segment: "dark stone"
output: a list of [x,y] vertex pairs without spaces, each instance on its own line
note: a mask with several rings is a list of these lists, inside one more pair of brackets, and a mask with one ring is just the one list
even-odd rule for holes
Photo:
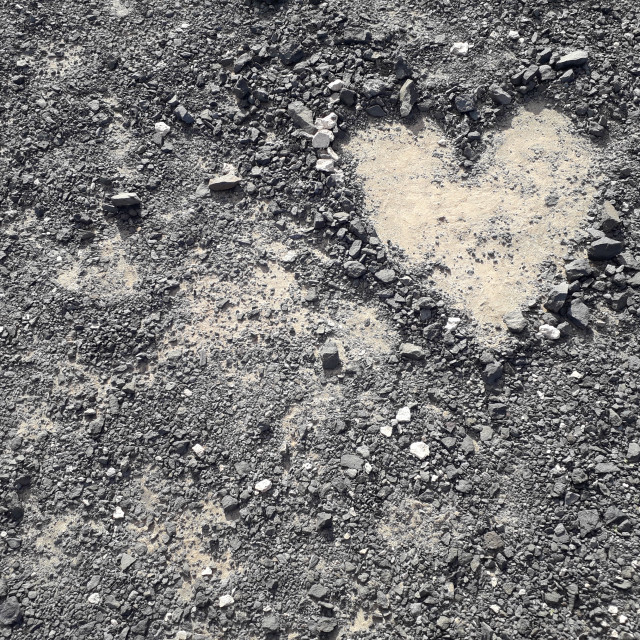
[[327,341],[321,348],[320,353],[323,369],[328,370],[335,369],[339,367],[341,363],[338,348],[335,342],[331,341]]
[[624,244],[621,242],[608,237],[604,237],[592,242],[588,250],[588,255],[591,260],[598,261],[610,260],[621,253],[624,249]]

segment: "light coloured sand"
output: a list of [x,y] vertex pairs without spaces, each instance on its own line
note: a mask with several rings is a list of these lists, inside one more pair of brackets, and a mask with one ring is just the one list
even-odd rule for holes
[[[589,180],[593,157],[589,143],[572,133],[572,124],[564,115],[549,109],[530,108],[521,110],[507,127],[495,132],[489,148],[481,160],[479,177],[463,180],[458,173],[450,145],[439,146],[443,134],[429,124],[412,131],[399,125],[387,130],[373,128],[348,146],[359,163],[358,172],[363,178],[377,232],[383,241],[390,241],[404,249],[411,263],[440,263],[433,273],[437,285],[465,306],[482,325],[497,326],[506,312],[520,308],[540,291],[539,279],[544,264],[550,261],[558,264],[566,250],[563,244],[582,226],[595,192]],[[556,196],[558,201],[551,207],[545,199]]]

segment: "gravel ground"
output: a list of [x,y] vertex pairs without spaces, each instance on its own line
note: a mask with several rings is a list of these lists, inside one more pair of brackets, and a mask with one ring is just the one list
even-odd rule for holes
[[[0,197],[0,638],[86,640],[312,638],[640,639],[639,506],[640,128],[640,10],[635,2],[477,2],[211,1],[108,0],[76,2],[1,2]],[[529,266],[521,255],[514,263],[535,271],[535,287],[489,331],[463,295],[442,284],[447,258],[421,260],[376,230],[379,211],[354,149],[376,131],[436,129],[446,150],[450,184],[480,185],[492,163],[495,136],[537,109],[551,110],[593,158],[579,173],[588,202],[570,215],[580,223],[561,242],[563,253]],[[574,197],[575,177],[565,161],[556,193],[523,193],[549,207],[538,216],[563,217],[562,195]],[[516,186],[526,184],[527,164],[500,162]],[[494,218],[478,222],[478,233],[499,234]],[[498,239],[506,253],[520,250],[507,233]],[[477,255],[477,263],[490,263],[492,252]]]

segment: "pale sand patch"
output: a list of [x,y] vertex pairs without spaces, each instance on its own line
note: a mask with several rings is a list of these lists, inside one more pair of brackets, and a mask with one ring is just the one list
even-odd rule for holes
[[[426,261],[439,263],[445,267],[433,274],[438,286],[465,305],[481,324],[501,324],[504,313],[518,308],[541,291],[539,279],[544,262],[558,263],[566,250],[563,241],[570,239],[583,223],[595,191],[588,183],[593,158],[589,143],[571,133],[571,120],[550,109],[534,110],[523,109],[514,117],[510,126],[497,131],[480,164],[480,174],[465,181],[453,175],[451,150],[437,145],[443,134],[428,124],[415,135],[402,125],[388,130],[372,129],[350,144],[349,149],[358,161],[358,173],[363,178],[378,235],[385,241],[391,241],[406,251],[410,261],[417,265]],[[550,196],[559,197],[555,206],[547,206],[545,199]]]
[[427,503],[423,503],[418,500],[407,498],[400,505],[390,507],[387,516],[380,520],[377,529],[379,535],[389,546],[392,550],[417,547],[421,549],[432,550],[439,537],[439,530],[444,527],[449,528],[447,522],[457,516],[456,512],[447,512],[436,514],[432,505]]
[[53,433],[57,431],[57,426],[50,418],[46,416],[44,408],[35,406],[31,403],[28,407],[20,406],[18,410],[20,418],[17,430],[17,435],[29,439],[35,439],[43,433]]
[[373,617],[366,615],[363,609],[359,609],[352,623],[349,627],[348,631],[351,633],[355,633],[363,631],[368,631],[372,627],[373,623]]
[[99,298],[117,296],[131,291],[139,280],[136,267],[127,261],[123,244],[117,232],[112,236],[95,245],[90,245],[85,249],[79,249],[77,257],[70,265],[64,267],[56,278],[57,283],[64,288],[73,291],[86,291],[91,298]]

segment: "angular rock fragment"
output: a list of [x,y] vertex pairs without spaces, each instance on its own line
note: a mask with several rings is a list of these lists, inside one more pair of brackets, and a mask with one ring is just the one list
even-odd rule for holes
[[133,192],[121,192],[111,197],[111,202],[114,206],[119,207],[126,207],[138,205],[141,201],[137,194]]
[[401,357],[410,360],[421,360],[425,358],[425,353],[419,346],[409,343],[402,343],[400,346],[399,353]]
[[571,262],[565,266],[565,271],[569,282],[572,282],[581,278],[589,276],[593,273],[593,269],[587,259],[581,258]]
[[544,324],[539,327],[539,332],[545,339],[554,341],[560,339],[561,333],[559,329],[551,325],[547,324]]
[[295,126],[304,131],[313,135],[316,133],[317,129],[314,124],[312,111],[301,102],[300,101],[296,101],[289,104],[287,110],[288,115],[290,116]]
[[414,105],[418,99],[418,94],[416,85],[414,81],[410,79],[405,81],[400,90],[399,96],[400,100],[400,117],[407,117],[411,112]]
[[227,175],[218,176],[209,180],[208,186],[210,190],[216,192],[230,190],[236,187],[242,182],[242,178],[233,174],[225,174]]
[[429,446],[425,443],[421,441],[416,441],[418,442],[413,442],[410,446],[410,453],[420,460],[424,460],[425,458],[429,456],[430,451]]
[[612,238],[604,237],[592,242],[588,250],[588,255],[591,260],[598,261],[610,260],[621,253],[624,249],[624,244],[621,242]]
[[588,53],[584,50],[577,50],[559,58],[555,64],[556,69],[560,70],[582,66],[588,62]]
[[514,333],[521,333],[525,330],[527,326],[527,322],[525,318],[521,312],[517,310],[509,312],[502,317],[508,329]]
[[357,261],[348,261],[344,263],[343,267],[348,277],[353,278],[358,278],[364,275],[367,271],[366,266],[361,263]]
[[320,354],[322,365],[325,370],[330,370],[338,368],[341,363],[337,344],[333,341],[328,341],[320,348]]
[[566,301],[568,294],[569,288],[567,283],[562,283],[555,286],[550,290],[544,305],[546,309],[554,313],[558,313]]
[[589,326],[590,314],[589,308],[586,305],[582,300],[573,300],[570,304],[569,308],[567,312],[567,317],[580,329],[585,329]]

